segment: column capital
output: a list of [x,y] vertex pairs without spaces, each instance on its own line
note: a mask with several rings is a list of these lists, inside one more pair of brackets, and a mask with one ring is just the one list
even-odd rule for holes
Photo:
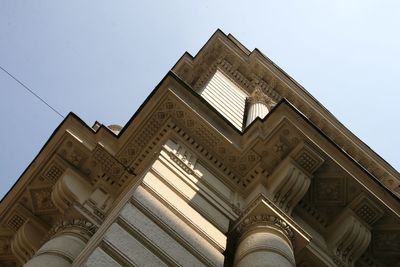
[[260,227],[267,227],[274,228],[280,231],[287,237],[289,242],[294,246],[295,239],[295,235],[293,230],[290,225],[280,218],[276,216],[267,214],[257,214],[259,215],[254,215],[246,217],[237,227],[236,229],[241,235],[245,235],[249,231],[255,228]]
[[291,219],[283,213],[280,216],[278,208],[273,203],[268,201],[265,197],[261,196],[256,199],[254,204],[251,204],[234,229],[240,234],[235,254],[234,266],[238,267],[251,266],[265,266],[266,261],[272,266],[282,267],[295,266],[294,247],[301,249],[309,240],[305,240],[304,236],[299,235],[298,229],[294,229]]
[[61,220],[53,226],[50,230],[48,234],[49,239],[61,234],[68,233],[74,235],[86,242],[92,237],[97,230],[97,226],[90,222],[84,219],[63,219],[65,220]]
[[275,232],[281,232],[281,235],[290,243],[294,250],[300,250],[310,242],[311,236],[307,233],[288,215],[284,212],[264,195],[260,193],[248,206],[241,216],[237,223],[234,225],[233,230],[238,232],[241,237],[246,236],[251,229],[255,229],[256,232],[262,228],[268,229],[266,228],[274,229]]
[[47,242],[43,244],[31,259],[27,262],[25,266],[30,267],[55,266],[71,266],[76,257],[81,253],[89,239],[91,238],[97,229],[97,227],[91,223],[83,219],[65,219],[55,224],[46,237],[47,237]]
[[263,92],[260,86],[256,86],[254,90],[247,100],[250,104],[260,103],[266,105],[269,111],[272,108],[275,103],[272,99]]

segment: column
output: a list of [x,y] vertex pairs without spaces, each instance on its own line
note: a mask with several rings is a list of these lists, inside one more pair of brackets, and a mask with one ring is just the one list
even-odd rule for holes
[[24,266],[31,267],[44,267],[42,266],[51,267],[70,267],[75,259],[83,249],[90,238],[95,232],[96,228],[93,224],[82,219],[73,219],[67,220],[61,222],[50,231],[51,238],[45,243],[41,247],[35,254],[32,259],[27,262]]
[[36,252],[24,266],[33,267],[51,267],[55,266],[60,267],[69,267],[84,248],[89,240],[96,230],[96,226],[84,219],[75,209],[75,205],[82,205],[91,197],[92,189],[89,183],[75,171],[71,169],[67,169],[54,186],[51,196],[54,204],[61,213],[60,221],[54,225],[47,235],[43,237],[44,243]]
[[256,88],[253,92],[251,96],[247,98],[248,104],[248,110],[247,114],[246,127],[251,124],[252,121],[259,117],[262,119],[267,115],[270,109],[272,104],[272,100],[267,96],[264,94],[260,88]]
[[290,226],[278,217],[271,215],[258,215],[245,218],[238,228],[240,235],[237,248],[235,255],[234,266],[239,267],[244,267],[248,266],[257,267],[265,266],[284,267],[295,267],[295,258],[292,243],[294,238],[294,234]]

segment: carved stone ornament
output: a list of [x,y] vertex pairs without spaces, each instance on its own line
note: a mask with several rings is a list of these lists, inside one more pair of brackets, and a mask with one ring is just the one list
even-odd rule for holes
[[358,258],[362,255],[369,245],[371,238],[371,233],[367,226],[357,218],[351,210],[345,210],[331,225],[329,231],[330,235],[328,238],[328,244],[332,251],[333,255],[333,260],[338,266],[349,267],[353,267]]
[[63,220],[58,222],[54,226],[49,232],[47,236],[47,240],[53,237],[54,236],[61,234],[65,232],[69,232],[76,233],[79,237],[85,239],[83,240],[88,241],[94,234],[97,230],[97,226],[92,223],[87,221],[88,220],[80,219],[66,219],[68,220]]
[[272,227],[277,228],[285,234],[292,243],[293,245],[295,240],[295,236],[293,231],[291,227],[283,220],[277,217],[277,216],[265,214],[259,214],[261,215],[256,215],[248,217],[241,222],[237,228],[237,231],[242,234],[249,230],[251,228],[255,226],[261,226]]
[[257,86],[254,90],[252,94],[248,97],[248,101],[250,104],[254,104],[259,103],[263,104],[267,106],[270,111],[275,104],[275,103],[270,97],[265,94],[259,86]]

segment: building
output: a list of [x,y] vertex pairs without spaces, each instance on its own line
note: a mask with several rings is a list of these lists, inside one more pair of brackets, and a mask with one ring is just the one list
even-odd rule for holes
[[115,125],[106,127],[97,123],[91,128],[71,113],[61,124],[0,204],[0,266],[163,266],[400,266],[400,174],[350,132],[304,89],[258,50],[249,51],[233,37],[217,31],[195,57],[185,53],[123,128]]

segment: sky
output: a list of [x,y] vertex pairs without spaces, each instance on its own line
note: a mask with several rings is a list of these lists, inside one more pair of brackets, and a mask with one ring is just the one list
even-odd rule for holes
[[[88,1],[49,1],[0,0],[0,65],[24,83],[65,117],[71,110],[91,126],[97,120],[104,124],[125,124],[152,90],[186,50],[194,56],[201,47],[218,28],[233,35],[250,50],[259,49],[302,85],[356,135],[395,168],[400,171],[399,115],[400,37],[400,2],[383,0],[293,1],[206,1]],[[0,69],[0,199],[10,189],[61,122],[62,118],[37,99]]]

